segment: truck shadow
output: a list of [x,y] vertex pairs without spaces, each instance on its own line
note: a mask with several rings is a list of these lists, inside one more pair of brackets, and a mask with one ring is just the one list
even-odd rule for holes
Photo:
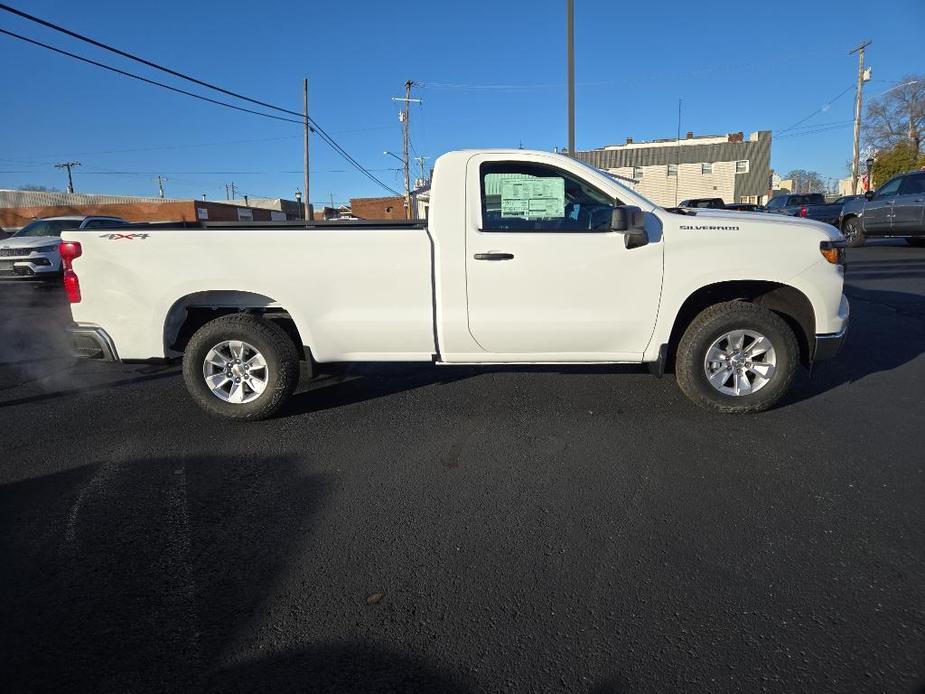
[[279,416],[295,416],[333,409],[395,395],[408,391],[438,385],[447,385],[485,374],[498,373],[515,373],[605,374],[623,373],[634,374],[646,372],[647,367],[639,365],[577,365],[573,367],[558,365],[495,365],[482,367],[470,366],[439,366],[430,364],[396,363],[359,363],[351,364],[322,365],[322,373],[303,385],[282,410]]
[[913,361],[925,352],[925,295],[893,291],[865,289],[847,284],[845,292],[851,303],[851,322],[846,342],[841,351],[834,360],[817,364],[810,378],[798,378],[785,403],[794,403],[810,398],[844,384],[849,384],[878,373],[891,371]]

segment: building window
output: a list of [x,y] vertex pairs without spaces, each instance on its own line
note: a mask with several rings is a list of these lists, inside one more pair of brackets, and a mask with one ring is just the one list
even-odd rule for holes
[[713,167],[712,163],[701,163],[701,174],[713,174]]
[[632,178],[637,179],[641,179],[643,176],[643,168],[640,166],[634,166],[632,170]]
[[749,161],[747,160],[735,161],[735,174],[743,174],[748,173],[749,169]]
[[667,164],[667,176],[672,177],[676,177],[678,174],[678,164]]

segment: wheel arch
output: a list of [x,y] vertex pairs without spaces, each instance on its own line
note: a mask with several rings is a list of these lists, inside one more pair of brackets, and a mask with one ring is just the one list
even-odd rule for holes
[[215,318],[236,313],[249,313],[264,317],[279,325],[290,337],[296,346],[299,354],[305,356],[305,342],[295,321],[285,307],[271,297],[259,293],[236,290],[207,290],[188,294],[176,300],[171,306],[166,315],[163,327],[163,336],[165,353],[183,353],[192,335],[201,327]]
[[842,218],[840,226],[840,230],[843,231],[849,220],[854,219],[860,219],[860,215],[855,212],[850,212],[845,214]]
[[805,294],[791,286],[771,281],[757,280],[736,280],[714,283],[701,287],[689,295],[677,312],[669,338],[669,359],[673,361],[676,348],[687,328],[697,315],[710,306],[729,301],[745,301],[757,304],[780,315],[795,333],[800,350],[800,362],[807,366],[811,362],[813,342],[815,335],[815,315],[812,304]]

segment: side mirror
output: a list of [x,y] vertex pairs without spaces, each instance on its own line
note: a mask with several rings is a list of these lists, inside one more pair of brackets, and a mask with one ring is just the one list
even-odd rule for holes
[[648,244],[648,238],[645,228],[645,215],[640,208],[633,206],[614,206],[612,213],[611,231],[623,233],[625,246],[628,250]]
[[875,195],[875,191],[871,190],[869,190],[864,193],[864,197],[869,201],[873,199]]

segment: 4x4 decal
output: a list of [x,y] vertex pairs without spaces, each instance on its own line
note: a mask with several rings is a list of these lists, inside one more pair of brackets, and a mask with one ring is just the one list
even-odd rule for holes
[[102,234],[98,237],[113,240],[121,240],[146,239],[151,235],[147,233],[132,233],[128,234],[116,233],[111,233],[107,234]]

